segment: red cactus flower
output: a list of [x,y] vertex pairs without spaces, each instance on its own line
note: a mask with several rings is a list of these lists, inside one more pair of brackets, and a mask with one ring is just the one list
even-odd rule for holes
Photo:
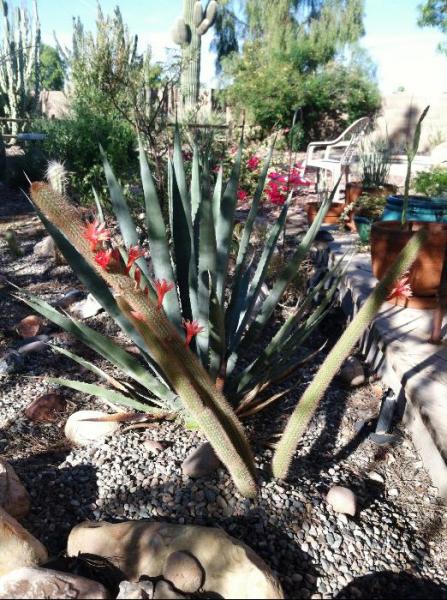
[[247,161],[246,165],[249,170],[254,171],[257,169],[261,161],[260,162],[260,158],[255,155],[252,155]]
[[106,250],[101,250],[97,252],[94,258],[96,263],[104,269],[109,272],[118,272],[119,270],[121,258],[118,248],[113,249]]
[[82,236],[89,241],[90,247],[92,251],[96,251],[100,243],[110,240],[111,235],[109,230],[105,229],[105,223],[100,224],[96,218],[93,222],[86,225],[85,230]]
[[144,252],[137,246],[134,246],[129,248],[128,254],[128,258],[126,266],[126,273],[129,273],[132,267],[136,260],[137,260],[141,257],[144,256]]
[[406,300],[411,297],[412,297],[413,293],[411,287],[408,274],[406,274],[396,282],[394,287],[392,289],[387,298],[388,301],[395,299],[398,300]]
[[156,290],[158,300],[157,309],[161,309],[165,295],[169,292],[174,288],[174,283],[166,281],[164,278],[160,280],[155,280],[154,282]]
[[134,273],[135,287],[135,289],[138,289],[140,287],[141,277],[141,271],[137,266]]
[[198,321],[194,320],[193,321],[183,320],[183,325],[186,331],[185,346],[188,347],[193,337],[200,333],[205,329],[199,325]]
[[248,192],[242,189],[239,189],[237,193],[237,197],[240,202],[244,202],[248,197]]

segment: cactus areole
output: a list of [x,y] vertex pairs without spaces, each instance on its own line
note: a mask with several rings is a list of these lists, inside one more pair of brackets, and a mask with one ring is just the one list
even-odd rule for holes
[[204,11],[200,0],[184,0],[184,7],[183,18],[179,18],[176,23],[172,32],[173,41],[181,47],[182,51],[181,82],[181,87],[182,105],[184,109],[193,108],[199,100],[200,82],[201,52],[201,39],[213,25],[215,20],[218,6],[216,0],[209,1]]

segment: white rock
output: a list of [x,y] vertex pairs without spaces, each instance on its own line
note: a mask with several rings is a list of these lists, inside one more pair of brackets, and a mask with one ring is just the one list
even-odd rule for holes
[[356,495],[348,488],[340,486],[333,486],[329,491],[326,498],[329,505],[330,504],[335,512],[355,516],[356,512]]
[[0,458],[0,506],[13,517],[20,519],[27,515],[30,509],[30,498],[28,493],[20,481],[13,468],[9,463]]
[[186,551],[192,553],[204,570],[205,576],[203,587],[203,592],[212,592],[224,598],[256,599],[254,598],[277,599],[284,597],[280,585],[269,568],[259,556],[245,544],[229,536],[222,529],[193,526],[186,526],[144,521],[131,521],[118,524],[86,522],[75,527],[70,533],[67,546],[67,556],[77,556],[80,552],[106,557],[123,572],[128,580],[136,581],[142,576],[157,577],[162,574],[167,559],[173,552]]
[[388,495],[392,497],[397,497],[399,494],[399,492],[397,488],[393,488],[388,491]]
[[55,257],[56,246],[54,241],[51,236],[46,236],[39,242],[35,244],[33,252],[35,255],[43,258],[48,257]]
[[96,315],[104,309],[102,307],[92,294],[88,294],[87,298],[78,302],[73,303],[69,308],[69,311],[72,316],[77,319],[86,319],[92,317]]
[[99,583],[80,576],[43,568],[31,568],[27,567],[16,570],[0,578],[0,599],[36,599],[40,598],[51,599],[91,599],[104,600],[110,598],[109,594],[105,587]]
[[119,593],[116,600],[146,600],[154,598],[154,584],[150,581],[132,582],[126,581],[122,581],[119,586]]
[[372,471],[368,473],[368,477],[369,479],[383,484],[385,481],[384,477],[378,473],[374,471]]
[[84,410],[73,413],[68,419],[65,426],[65,436],[75,445],[80,446],[84,446],[92,443],[116,432],[119,428],[119,423],[115,422],[104,422],[91,420],[109,416],[109,414],[100,411]]
[[26,566],[35,566],[43,563],[49,558],[45,547],[4,510],[0,507],[0,577],[10,572]]

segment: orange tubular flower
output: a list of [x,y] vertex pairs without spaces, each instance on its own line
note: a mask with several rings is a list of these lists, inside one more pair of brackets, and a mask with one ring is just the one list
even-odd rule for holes
[[108,272],[118,272],[120,267],[120,261],[121,259],[119,250],[117,248],[113,249],[106,250],[101,250],[95,254],[95,262]]
[[174,284],[164,279],[159,280],[155,280],[154,282],[156,290],[158,301],[157,309],[160,310],[163,304],[164,296],[174,288]]
[[126,266],[126,271],[128,274],[135,261],[139,258],[144,256],[144,252],[137,246],[134,246],[129,248],[127,265]]
[[188,347],[191,341],[194,336],[200,333],[204,330],[204,327],[200,326],[197,320],[190,321],[188,320],[184,320],[183,325],[186,331],[185,347]]
[[93,222],[86,225],[85,230],[83,236],[89,243],[92,251],[96,251],[98,247],[102,242],[109,241],[111,236],[110,231],[106,229],[104,223],[100,224],[96,218]]
[[406,300],[410,298],[413,294],[409,280],[408,275],[404,275],[402,278],[397,281],[386,299],[389,301],[394,299],[399,300]]

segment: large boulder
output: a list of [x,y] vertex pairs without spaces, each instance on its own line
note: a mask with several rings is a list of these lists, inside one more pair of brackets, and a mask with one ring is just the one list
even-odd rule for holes
[[27,515],[30,509],[30,496],[20,481],[13,468],[9,463],[0,458],[0,506],[4,508],[7,513],[16,518],[20,519]]
[[0,576],[4,575],[22,567],[35,566],[43,563],[49,558],[45,547],[4,510],[0,507]]
[[77,446],[83,446],[88,445],[116,432],[120,426],[119,422],[109,421],[104,421],[96,420],[111,416],[106,413],[99,411],[83,410],[73,413],[68,419],[65,426],[65,435],[70,442]]
[[43,568],[35,568],[25,567],[14,571],[0,578],[0,599],[36,599],[40,598],[51,599],[96,599],[100,600],[111,598],[108,592],[102,584],[80,576]]
[[67,550],[69,556],[76,556],[80,553],[95,554],[107,558],[124,573],[129,581],[137,581],[142,576],[156,577],[169,573],[169,557],[176,552],[185,552],[195,557],[202,567],[204,575],[203,591],[218,594],[224,598],[253,599],[257,598],[272,599],[284,598],[281,587],[269,568],[258,555],[245,544],[229,536],[222,529],[193,526],[186,526],[144,521],[130,521],[116,524],[85,522],[75,527],[69,535]]

